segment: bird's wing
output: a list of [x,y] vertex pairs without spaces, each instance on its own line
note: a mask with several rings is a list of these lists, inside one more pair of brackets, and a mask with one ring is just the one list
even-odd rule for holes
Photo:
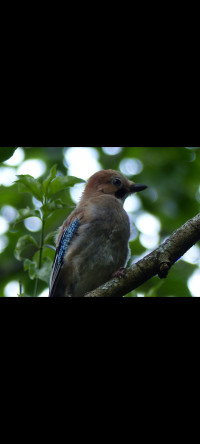
[[54,260],[50,278],[49,295],[51,297],[52,297],[54,292],[55,286],[57,280],[63,265],[66,252],[69,246],[73,239],[74,235],[78,228],[80,224],[78,218],[75,218],[64,230],[59,242],[58,246],[57,246]]

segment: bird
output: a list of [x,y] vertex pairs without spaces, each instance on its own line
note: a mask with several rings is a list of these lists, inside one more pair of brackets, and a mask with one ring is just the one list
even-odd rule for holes
[[133,193],[141,191],[147,188],[147,185],[137,184],[127,179],[121,172],[110,169],[105,170],[101,170],[93,174],[88,180],[79,202],[76,207],[63,223],[59,231],[57,238],[55,255],[50,278],[49,293],[49,297],[83,297],[88,293],[111,279],[114,275],[120,277],[120,270],[123,270],[128,257],[128,243],[130,235],[130,225],[129,218],[123,207],[126,198]]

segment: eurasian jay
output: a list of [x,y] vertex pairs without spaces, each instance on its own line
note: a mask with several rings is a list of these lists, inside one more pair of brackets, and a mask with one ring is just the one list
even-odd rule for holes
[[60,230],[57,240],[57,246],[50,279],[50,284],[49,297],[78,297],[82,296],[108,281],[114,276],[116,272],[124,266],[126,262],[128,254],[128,242],[130,234],[130,225],[128,216],[123,207],[126,197],[133,193],[144,190],[147,186],[131,182],[119,172],[111,169],[99,171],[90,177],[78,205],[67,218],[64,222]]

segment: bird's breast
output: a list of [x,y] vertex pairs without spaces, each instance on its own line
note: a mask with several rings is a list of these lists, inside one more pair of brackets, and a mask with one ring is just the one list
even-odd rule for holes
[[116,267],[123,266],[128,254],[128,241],[130,234],[130,226],[129,219],[120,202],[115,202],[116,199],[104,199],[104,205],[101,205],[95,201],[91,203],[86,214],[86,217],[79,229],[79,239],[81,243],[80,251],[81,251],[85,261],[90,268],[94,268],[98,265],[107,266],[115,264]]
[[[73,276],[73,295],[80,296],[104,283],[109,280],[114,272],[125,265],[128,254],[128,241],[130,233],[130,228],[129,219],[121,204],[112,206],[108,205],[98,205],[90,202],[88,210],[84,212],[84,216],[77,231],[77,236],[73,241],[65,257],[66,270],[69,269],[66,275],[66,279],[69,283],[69,276]],[[113,198],[110,202],[113,203]]]

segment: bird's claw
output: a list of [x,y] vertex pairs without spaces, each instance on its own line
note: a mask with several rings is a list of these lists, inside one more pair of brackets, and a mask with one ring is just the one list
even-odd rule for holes
[[118,277],[116,278],[122,278],[123,276],[123,279],[126,275],[125,269],[124,267],[120,267],[119,270],[118,270],[112,274],[112,278]]

